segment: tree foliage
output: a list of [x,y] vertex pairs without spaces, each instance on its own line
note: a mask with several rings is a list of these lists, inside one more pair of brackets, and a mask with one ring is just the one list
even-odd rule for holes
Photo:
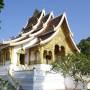
[[59,59],[60,60],[56,60],[56,61],[53,65],[53,70],[62,72],[64,76],[68,74],[74,78],[76,81],[77,77],[79,80],[86,80],[82,77],[86,76],[90,76],[90,59],[88,59],[88,57],[86,55],[77,53],[77,54],[72,55],[68,55]]
[[[4,1],[2,0],[0,0],[0,14],[1,12],[1,11],[4,6]],[[1,24],[1,19],[0,22]],[[0,28],[1,30],[1,25]]]
[[34,16],[35,16],[39,13],[41,12],[37,9],[35,9],[33,15]]
[[9,83],[10,82],[1,78],[0,79],[0,90],[17,90],[13,87],[15,86],[13,86]]
[[78,53],[72,55],[68,55],[59,59],[60,60],[56,60],[56,61],[53,65],[54,70],[58,70],[59,72],[59,70],[63,72],[64,76],[65,74],[69,74],[73,76],[77,75],[77,74],[81,76],[86,75],[88,75],[89,77],[90,73],[90,37],[86,38],[88,39],[82,39],[78,45],[79,48],[81,52],[80,54]]
[[0,13],[1,11],[1,10],[4,6],[4,1],[2,0],[0,0]]
[[56,60],[56,61],[53,65],[53,69],[57,71],[63,72],[64,75],[68,74],[74,77],[75,79],[78,75],[79,79],[82,79],[84,75],[85,76],[90,76],[90,37],[89,37],[86,39],[81,40],[79,44],[78,45],[78,46],[81,51],[81,53],[77,53],[72,55],[68,55],[64,57],[60,58],[58,59],[60,60]]
[[81,51],[81,53],[82,53],[90,57],[90,37],[86,38],[88,39],[82,39],[78,45],[78,46]]

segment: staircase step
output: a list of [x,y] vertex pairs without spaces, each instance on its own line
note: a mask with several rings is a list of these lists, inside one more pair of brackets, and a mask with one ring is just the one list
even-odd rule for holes
[[15,72],[13,72],[13,78],[18,82],[19,82],[20,87],[21,85],[21,89],[19,90],[33,90],[33,81],[34,77],[33,79],[34,73],[33,71],[18,71],[20,72],[17,71]]
[[29,84],[27,83],[31,84],[34,82],[32,81],[25,81],[21,80],[23,81],[18,80],[16,81],[23,84],[25,83]]
[[22,89],[23,90],[33,90],[33,85],[21,85]]

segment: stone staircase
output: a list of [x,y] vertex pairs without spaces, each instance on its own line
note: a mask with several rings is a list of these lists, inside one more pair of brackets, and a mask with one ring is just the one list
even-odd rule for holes
[[12,77],[20,88],[19,90],[33,90],[33,78],[34,74],[33,71],[15,71],[14,73],[13,71],[13,76]]
[[[62,75],[62,73],[60,76],[60,73],[56,73],[52,71],[51,70],[49,66],[47,65],[41,64],[43,65],[35,65],[35,66],[31,68],[32,67],[26,67],[22,66],[21,68],[21,65],[18,69],[18,67],[11,68],[11,71],[9,68],[9,74],[7,70],[8,69],[8,65],[6,66],[4,66],[0,67],[0,77],[5,80],[8,80],[12,85],[13,86],[17,89],[14,90],[65,90],[65,86],[69,87],[68,88],[67,90],[73,90],[74,84],[73,85],[73,80],[72,78],[68,76],[65,79]],[[82,88],[82,83],[79,85],[78,86],[79,89],[75,89],[78,90],[84,90],[79,88]]]
[[[13,72],[13,76],[12,76],[14,80],[15,82],[16,80],[17,86],[21,87],[17,90],[60,90],[62,89],[58,89],[59,84],[62,85],[61,83],[58,83],[59,79],[60,78],[56,78],[58,77],[55,73],[54,77],[53,74],[47,73],[45,71],[39,70],[34,70],[30,71],[15,71]],[[56,85],[54,84],[57,83]],[[56,87],[57,89],[55,89]]]
[[[50,66],[46,65],[35,65],[33,69],[31,70],[30,68],[30,70],[23,68],[18,67],[20,68],[18,69],[19,68],[15,69],[16,68],[12,69],[11,76],[15,82],[17,87],[19,86],[19,89],[16,90],[63,90],[59,88],[62,87],[60,88],[64,88],[63,83],[63,78],[62,80],[60,79],[60,75],[51,73],[52,72],[47,72],[50,71]],[[62,81],[62,83],[58,82],[60,81]]]
[[[65,87],[67,87],[67,90],[74,90],[74,82],[72,77],[68,76],[67,76],[65,79],[61,73],[58,73],[51,71],[49,66],[47,65],[37,65],[31,70],[32,69],[28,70],[25,70],[25,67],[24,70],[20,69],[21,70],[17,69],[17,71],[14,71],[12,68],[12,74],[11,76],[15,82],[17,89],[15,90],[65,90]],[[78,85],[76,90],[83,90],[82,88],[82,84]]]

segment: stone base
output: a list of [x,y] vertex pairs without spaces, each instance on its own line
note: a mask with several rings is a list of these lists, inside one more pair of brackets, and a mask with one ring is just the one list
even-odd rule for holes
[[[69,76],[68,75],[65,79],[62,74],[63,73],[55,73],[55,72],[51,70],[51,66],[46,64],[40,64],[32,66],[32,70],[30,67],[30,70],[25,70],[25,67],[23,71],[21,68],[19,72],[19,69],[15,69],[15,72],[13,68],[12,71],[13,69],[12,73],[12,76],[19,84],[23,89],[24,90],[65,90],[66,86],[67,88],[67,90],[73,90],[75,86],[74,83],[73,78],[72,78]],[[76,90],[83,90],[82,84],[83,85],[80,81],[79,83],[81,84],[78,85]]]

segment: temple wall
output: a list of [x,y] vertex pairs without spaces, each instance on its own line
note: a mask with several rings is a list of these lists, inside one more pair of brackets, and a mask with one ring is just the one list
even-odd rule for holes
[[45,60],[43,60],[43,54],[44,50],[51,51],[52,51],[53,56],[52,60],[53,58],[53,62],[55,60],[54,53],[55,45],[64,46],[65,48],[65,54],[72,53],[73,53],[72,49],[70,48],[73,48],[68,45],[70,44],[67,44],[66,38],[62,29],[60,27],[59,30],[60,28],[59,32],[52,40],[45,44],[40,47],[41,51],[41,57],[42,63],[45,63]]
[[9,47],[5,49],[2,49],[0,52],[0,64],[2,65],[6,65],[4,64],[8,61],[10,61],[10,56]]
[[[26,43],[22,45],[23,46],[23,50],[24,48],[26,52],[24,53],[26,53],[25,58],[25,63],[28,64],[31,59],[32,62],[32,59],[36,58],[34,59],[38,58],[37,55],[35,57],[35,51],[34,53],[32,56],[32,52],[30,57],[29,52],[30,52],[34,51],[39,50],[40,52],[40,59],[39,63],[46,63],[46,61],[43,56],[44,50],[48,50],[46,51],[50,52],[48,51],[52,52],[52,58],[51,59],[52,61],[50,61],[49,64],[52,63],[53,60],[54,62],[55,60],[55,45],[58,45],[59,47],[63,46],[65,49],[65,54],[72,53],[73,53],[73,49],[70,42],[68,41],[67,37],[67,33],[64,32],[63,28],[59,27],[58,30],[59,28],[59,32],[57,34],[52,40],[45,44],[38,47],[38,49],[36,46],[34,50],[32,49],[30,49],[32,50],[27,52],[27,50],[37,42],[37,39],[34,39],[29,42]],[[17,53],[19,49],[20,50],[22,48],[21,45],[17,46],[13,48],[13,53],[12,57],[14,58],[12,58],[13,62],[12,60],[13,64],[17,65],[15,64],[19,64]]]
[[[15,65],[19,64],[20,63],[18,59],[18,53],[17,55],[18,50],[22,49],[23,47],[24,51],[25,49],[27,54],[25,55],[25,63],[28,63],[29,57],[30,56],[26,55],[30,52],[27,53],[27,51],[29,48],[30,47],[35,43],[37,42],[37,39],[34,39],[29,42],[25,43],[26,44],[16,46],[12,48],[12,57],[11,55],[12,59],[12,63]],[[28,59],[28,60],[27,61],[27,59]]]
[[[69,75],[63,76],[63,74],[61,72],[57,73],[50,69],[53,67],[51,65],[43,64],[38,64],[33,66],[32,67],[32,68],[29,67],[30,70],[21,70],[21,69],[19,70],[20,67],[19,66],[15,67],[11,73],[12,73],[12,76],[15,81],[16,79],[16,82],[19,82],[19,85],[22,86],[22,89],[25,90],[87,90],[86,84],[85,84],[80,81],[78,81],[78,83],[74,81],[74,79]],[[85,87],[82,86],[84,85]],[[76,89],[75,88],[76,86]]]
[[41,60],[40,56],[41,58],[40,53],[40,52],[38,47],[34,47],[36,48],[30,48],[29,51],[29,63],[30,65],[35,64],[40,64]]

